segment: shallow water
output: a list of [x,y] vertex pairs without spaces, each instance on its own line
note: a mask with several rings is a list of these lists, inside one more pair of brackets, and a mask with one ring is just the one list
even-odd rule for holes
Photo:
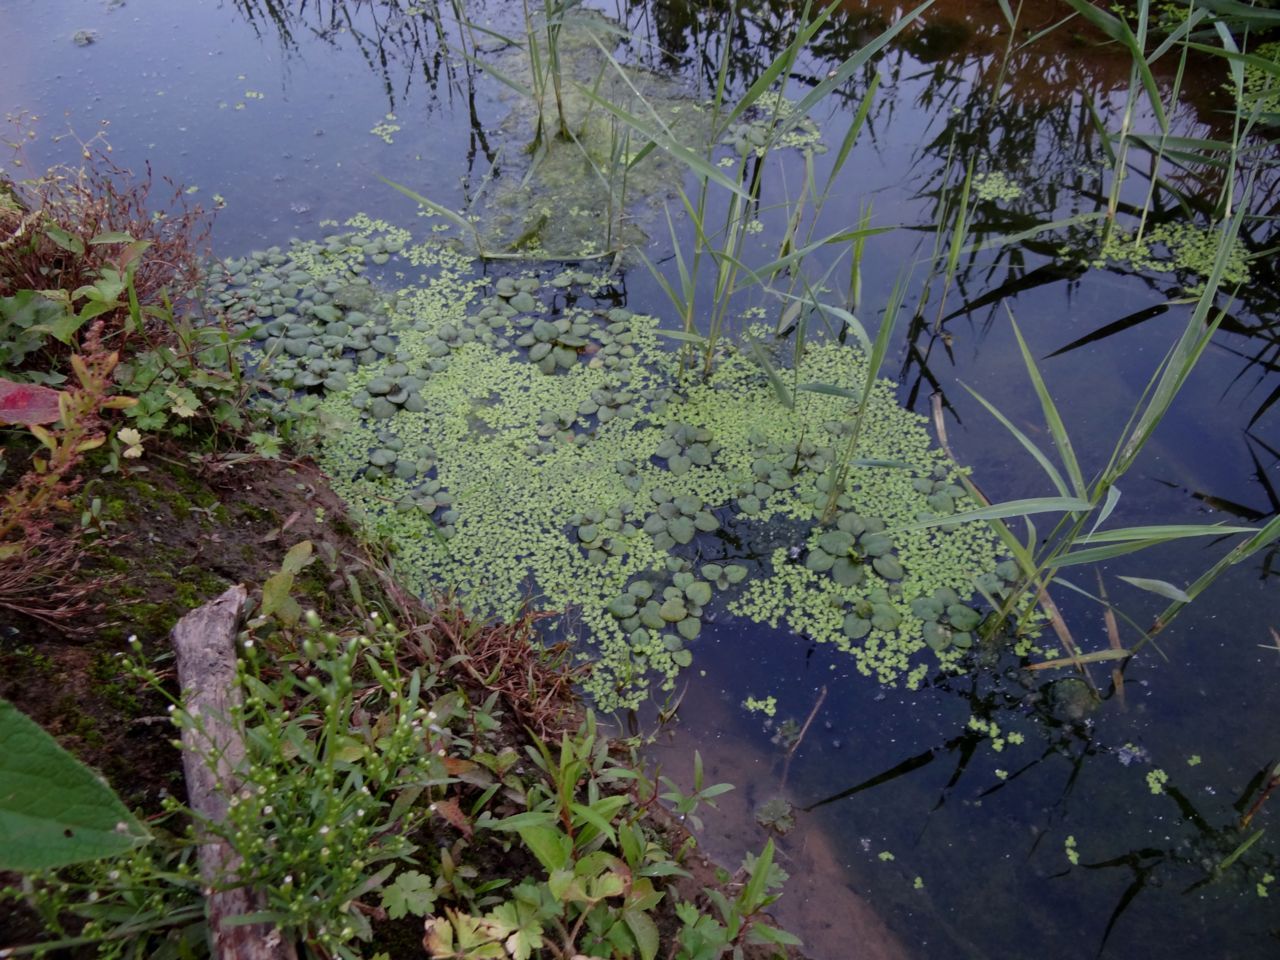
[[[703,631],[670,751],[654,753],[672,770],[700,748],[712,777],[739,785],[719,824],[709,817],[707,845],[730,860],[766,839],[751,812],[780,792],[802,811],[783,847],[797,882],[783,915],[822,957],[849,956],[847,916],[885,957],[1080,956],[1260,957],[1274,954],[1280,929],[1256,885],[1277,868],[1274,829],[1220,877],[1213,870],[1246,837],[1233,828],[1260,773],[1276,763],[1280,729],[1273,707],[1280,651],[1269,644],[1280,619],[1273,555],[1237,567],[1161,636],[1125,673],[1124,694],[1076,717],[1068,685],[1042,674],[1029,683],[998,661],[909,694],[858,676],[835,652],[796,636],[722,620]],[[0,35],[24,39],[8,46],[2,108],[40,116],[27,152],[29,168],[77,157],[76,143],[105,129],[115,162],[197,188],[192,198],[219,205],[214,252],[228,257],[294,237],[314,238],[358,211],[413,225],[413,211],[377,177],[401,181],[460,208],[492,168],[517,169],[501,130],[511,104],[496,82],[440,48],[437,35],[456,37],[455,27],[384,4],[295,4],[285,20],[272,20],[256,2],[132,0],[120,7],[12,0],[0,8]],[[861,201],[872,200],[877,222],[907,225],[867,245],[865,304],[882,304],[900,271],[930,249],[939,179],[963,174],[963,163],[945,170],[953,127],[985,117],[972,144],[980,169],[1001,172],[1023,189],[1020,197],[975,206],[975,233],[989,236],[1096,207],[1099,151],[1084,98],[1115,126],[1128,64],[1060,32],[1014,59],[1004,95],[992,105],[991,88],[1004,46],[997,19],[958,1],[933,10],[928,31],[894,48],[878,63],[884,84],[825,220],[830,228],[855,222]],[[935,389],[944,394],[951,447],[993,500],[1049,493],[1033,462],[958,384],[970,383],[1036,440],[1048,444],[1004,309],[1014,311],[1038,359],[1170,297],[1169,275],[1106,269],[1052,272],[1043,244],[980,253],[964,263],[934,333],[939,283],[917,329],[902,329],[890,365],[904,403],[926,414]],[[1114,523],[1264,520],[1280,509],[1280,406],[1266,406],[1277,387],[1274,268],[1259,260],[1255,278],[1143,459],[1126,480]],[[1188,306],[1177,307],[1041,362],[1089,474],[1185,320]],[[723,15],[683,13],[677,4],[600,5],[633,28],[631,56],[697,84],[722,43]],[[1223,549],[1209,542],[1114,561],[1105,572],[1187,581]],[[873,33],[892,5],[846,5],[847,16],[796,74],[815,77]],[[759,69],[789,20],[758,3],[743,27],[737,82]],[[1098,609],[1066,592],[1057,598],[1084,648],[1107,644]],[[785,718],[803,723],[825,686],[827,695],[783,776],[782,749],[769,741]],[[1181,135],[1212,134],[1209,97],[1179,106],[1172,123]],[[1110,577],[1107,589],[1144,625],[1164,604]],[[665,302],[642,269],[627,275],[628,306],[657,311]],[[794,161],[766,182],[766,204],[800,189]],[[778,698],[772,727],[740,707],[749,695]],[[468,5],[476,20],[504,24],[511,7],[497,2]],[[841,106],[817,117],[836,143],[849,116]],[[1148,183],[1139,163],[1126,186],[1125,200],[1141,204]],[[777,243],[782,215],[765,211],[761,248]],[[1032,29],[1054,22],[1058,7],[1036,5]],[[1146,777],[1158,768],[1169,775],[1162,793],[1152,793]],[[973,723],[998,725],[1001,749]],[[90,46],[72,44],[76,30],[97,31]],[[1266,807],[1253,826],[1266,828],[1275,810]],[[1068,860],[1066,838],[1074,837],[1079,864]],[[850,84],[854,106],[866,79]]]

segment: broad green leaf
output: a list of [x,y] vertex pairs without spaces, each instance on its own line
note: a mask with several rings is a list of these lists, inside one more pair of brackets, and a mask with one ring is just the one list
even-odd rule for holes
[[569,865],[573,844],[571,839],[555,826],[521,826],[517,831],[525,844],[549,873],[564,869]]
[[1118,578],[1138,588],[1178,602],[1189,603],[1191,599],[1184,590],[1164,580],[1121,576]]
[[54,225],[47,225],[42,229],[45,235],[62,249],[79,256],[84,254],[85,248],[83,241],[65,230]]
[[391,919],[399,919],[410,914],[420,917],[424,917],[431,913],[436,899],[436,895],[433,882],[430,877],[413,870],[401,873],[394,882],[382,891],[382,904]]
[[653,920],[644,912],[637,910],[626,910],[622,913],[623,919],[635,940],[639,951],[641,960],[652,960],[656,957],[659,946],[659,931]]
[[290,595],[293,584],[294,576],[286,571],[282,571],[269,578],[263,585],[261,615],[266,616],[275,616],[286,625],[292,626],[298,622],[302,613],[300,606]]
[[312,555],[312,543],[308,540],[302,540],[289,549],[282,563],[281,571],[295,576],[301,572],[308,564]]
[[99,777],[59,746],[54,739],[8,701],[0,698],[0,870],[31,871],[54,868],[119,855],[150,840],[150,835]]
[[60,315],[48,322],[38,324],[30,328],[33,333],[42,333],[53,337],[63,344],[70,345],[74,335],[93,315],[88,309],[95,305],[91,303],[86,306],[82,314],[78,315],[69,310],[63,310]]

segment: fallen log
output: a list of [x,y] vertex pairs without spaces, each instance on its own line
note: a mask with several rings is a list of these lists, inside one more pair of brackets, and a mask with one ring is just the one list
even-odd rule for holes
[[[207,822],[216,824],[225,821],[229,797],[240,789],[245,753],[243,732],[233,718],[243,702],[236,676],[235,642],[247,596],[244,586],[238,585],[183,617],[171,632],[184,708],[191,721],[182,725],[183,766],[190,807]],[[259,891],[235,883],[241,860],[231,845],[212,832],[204,831],[198,856],[205,896],[211,955],[219,960],[297,960],[294,945],[273,923],[230,923],[235,918],[265,910],[267,902]]]

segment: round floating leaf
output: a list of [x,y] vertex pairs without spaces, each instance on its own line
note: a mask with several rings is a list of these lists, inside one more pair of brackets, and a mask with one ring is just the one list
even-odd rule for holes
[[696,528],[693,520],[682,516],[670,521],[667,526],[667,530],[670,536],[675,542],[683,545],[691,542],[696,534]]
[[825,552],[834,556],[840,556],[848,554],[854,545],[854,538],[852,534],[842,530],[834,530],[823,533],[819,538],[818,545]]
[[639,612],[640,619],[644,626],[652,630],[661,630],[666,627],[667,622],[661,613],[661,606],[655,601],[648,601]]
[[745,579],[748,573],[747,567],[737,564],[730,564],[725,567],[724,572],[725,577],[730,584],[735,584],[739,583]]
[[659,613],[662,619],[669,623],[675,623],[684,619],[687,615],[687,610],[683,602],[678,599],[671,599],[664,602],[659,609]]
[[693,617],[688,617],[676,623],[676,628],[679,634],[687,640],[691,641],[697,638],[700,632],[701,626],[701,621]]
[[825,572],[831,570],[836,559],[819,548],[814,548],[808,554],[805,561],[805,566],[809,569],[815,572]]
[[701,573],[704,578],[710,581],[715,581],[719,580],[723,572],[723,568],[717,564],[708,563],[701,567]]
[[938,619],[944,611],[944,605],[934,597],[920,597],[911,602],[910,607],[912,615],[924,621],[933,621]]
[[865,572],[863,566],[847,557],[838,557],[830,570],[833,578],[840,586],[851,587],[862,583],[865,578]]
[[646,580],[638,580],[628,586],[627,590],[631,595],[645,600],[653,595],[653,585]]
[[888,631],[896,629],[901,624],[901,615],[893,608],[886,605],[875,605],[873,609],[873,614],[871,620],[872,625],[876,630]]
[[703,532],[711,532],[719,529],[719,522],[714,515],[707,511],[700,511],[693,517],[693,522],[696,528]]
[[686,649],[682,649],[671,654],[672,661],[678,666],[685,668],[689,667],[692,663],[692,655],[690,651]]
[[883,578],[894,580],[902,579],[904,572],[902,565],[894,556],[883,556],[875,557],[872,562],[874,568]]
[[893,547],[892,541],[889,537],[879,533],[869,533],[862,536],[861,543],[864,552],[871,557],[880,557],[890,552]]
[[956,603],[948,606],[947,611],[948,618],[955,629],[961,631],[968,631],[976,628],[981,621],[981,615],[974,609],[966,605]]
[[872,628],[872,623],[853,612],[844,617],[842,627],[844,633],[851,641],[865,638]]
[[952,631],[945,626],[935,621],[929,621],[924,624],[922,633],[925,641],[929,647],[936,651],[941,651],[947,648],[952,640]]
[[696,581],[688,586],[685,591],[687,598],[699,606],[704,606],[709,603],[712,597],[712,589],[710,584],[704,581]]
[[618,619],[625,619],[634,616],[637,611],[636,605],[633,598],[627,596],[623,596],[614,599],[608,606],[609,612]]

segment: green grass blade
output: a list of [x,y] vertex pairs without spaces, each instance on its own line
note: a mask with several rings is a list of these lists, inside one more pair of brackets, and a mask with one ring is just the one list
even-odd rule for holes
[[425,207],[434,213],[445,218],[464,231],[474,234],[475,226],[455,211],[431,200],[409,188],[384,177],[377,178],[399,192]]
[[[835,0],[821,11],[813,20],[801,26],[792,40],[748,88],[729,112],[721,126],[726,127],[733,123],[781,78],[785,78],[799,54],[830,16],[833,11],[840,6],[840,0]],[[722,86],[717,92],[722,95]]]
[[[1152,72],[1143,43],[1133,32],[1124,18],[1114,16],[1095,6],[1087,0],[1066,0],[1082,17],[1113,40],[1121,44],[1129,52],[1133,65],[1146,92],[1149,103],[1162,133],[1166,133],[1169,128],[1168,119],[1164,109],[1158,85]],[[1145,25],[1140,27],[1140,33],[1145,34]]]
[[1257,527],[1229,526],[1221,524],[1166,524],[1129,527],[1091,533],[1078,539],[1078,543],[1102,543],[1137,540],[1170,540],[1201,536],[1224,536],[1238,534],[1251,534],[1259,532]]
[[1087,487],[1065,426],[1012,313],[1006,305],[1006,311],[1010,318],[1017,341],[1059,456],[1062,460],[1076,497],[1088,498]]
[[713,181],[731,192],[749,200],[749,196],[740,184],[725,176],[723,172],[708,160],[682,144],[667,130],[658,123],[652,123],[636,116],[602,97],[583,84],[572,80],[572,85],[584,96],[642,135],[679,161],[700,177]]
[[899,527],[897,531],[908,531],[928,528],[946,524],[982,520],[999,520],[1036,514],[1064,512],[1071,513],[1088,511],[1093,506],[1087,499],[1067,497],[1044,497],[1003,502],[980,508],[955,513],[945,517],[916,522]]
[[1218,311],[1213,320],[1209,319],[1226,266],[1237,237],[1247,204],[1242,201],[1217,241],[1218,245],[1213,265],[1192,315],[1162,369],[1158,371],[1156,383],[1145,408],[1115,457],[1113,471],[1116,476],[1126,471],[1162,420],[1223,319],[1226,309]]
[[1019,442],[1036,460],[1048,477],[1060,496],[1068,498],[1071,494],[1060,473],[1042,450],[991,403],[975,390],[962,382],[962,386],[984,406]]
[[790,389],[769,359],[765,350],[758,340],[752,340],[750,346],[752,355],[762,369],[783,406],[790,410],[794,408],[794,397]]
[[844,84],[858,70],[933,4],[934,0],[927,1],[910,11],[847,59],[815,86],[800,100],[787,120],[779,126],[777,134],[781,136],[797,126],[806,118],[811,110],[825,99],[833,91]]

